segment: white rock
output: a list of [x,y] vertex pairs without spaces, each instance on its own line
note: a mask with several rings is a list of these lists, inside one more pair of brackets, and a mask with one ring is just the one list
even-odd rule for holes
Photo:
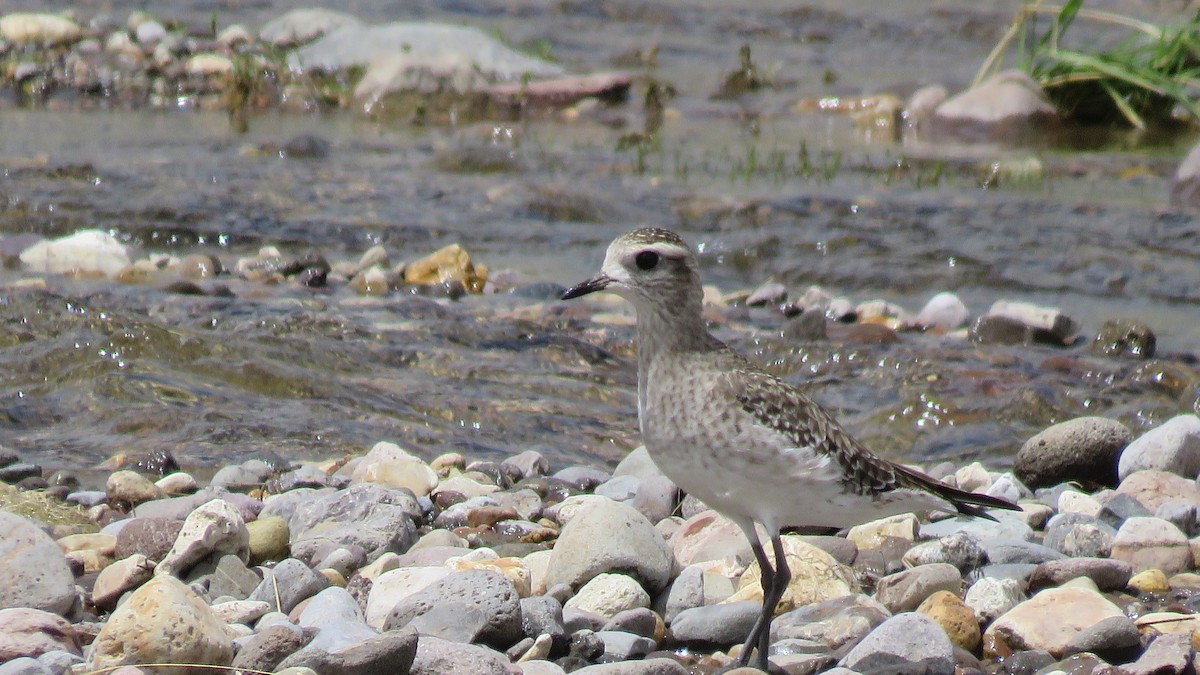
[[983,577],[972,584],[966,593],[964,601],[974,612],[981,623],[989,623],[1013,608],[1023,599],[1021,584],[1018,580],[1010,578],[1001,578]]
[[1130,517],[1123,522],[1112,542],[1111,558],[1133,564],[1135,572],[1158,568],[1169,575],[1190,570],[1193,562],[1192,552],[1186,535],[1170,522],[1156,517]]
[[1037,82],[1024,72],[1012,70],[999,73],[976,86],[950,98],[937,107],[935,116],[949,120],[959,120],[984,123],[994,123],[1011,118],[1024,118],[1040,115],[1057,116],[1057,111]]
[[406,567],[393,570],[380,575],[372,585],[368,598],[366,613],[366,620],[368,625],[378,630],[382,630],[390,611],[401,601],[451,574],[451,570],[444,567]]
[[920,311],[915,318],[915,323],[942,332],[949,332],[965,325],[970,318],[969,310],[958,296],[951,292],[941,292],[932,297]]
[[0,37],[10,42],[21,44],[59,44],[72,42],[80,38],[82,32],[80,26],[75,22],[59,15],[43,13],[11,13],[0,18]]
[[437,474],[426,462],[393,443],[381,441],[375,444],[356,466],[351,477],[352,483],[372,483],[392,488],[408,488],[418,497],[427,496],[438,484]]
[[101,274],[112,277],[131,263],[126,247],[110,234],[97,230],[84,230],[58,239],[39,242],[22,252],[19,258],[29,271],[45,273],[70,273]]
[[1102,504],[1097,500],[1091,496],[1072,490],[1066,490],[1060,494],[1058,502],[1058,511],[1061,513],[1078,513],[1091,516],[1097,516],[1100,512],[1102,508]]
[[167,32],[164,26],[159,22],[152,20],[140,22],[134,31],[134,35],[137,42],[144,45],[160,42],[167,37]]
[[252,624],[268,612],[271,606],[268,602],[251,600],[237,600],[213,604],[210,608],[216,617],[226,623]]
[[852,527],[848,532],[847,539],[855,544],[859,550],[877,548],[882,545],[888,540],[897,539],[907,541],[910,545],[915,541],[919,526],[919,522],[915,515],[910,513],[891,516]]
[[222,499],[214,499],[196,508],[186,519],[171,549],[155,569],[155,575],[182,575],[207,556],[215,553],[236,555],[244,561],[249,561],[249,532],[239,510]]
[[995,621],[985,632],[985,644],[997,640],[1014,650],[1043,649],[1049,652],[1056,658],[1062,658],[1072,639],[1081,631],[1106,618],[1124,615],[1121,609],[1094,589],[1094,585],[1090,588],[1067,585],[1044,590],[1013,608]]
[[1121,481],[1138,470],[1153,469],[1171,472],[1189,478],[1196,478],[1200,471],[1200,418],[1193,414],[1175,416],[1131,442],[1121,453],[1118,465],[1118,474]]
[[234,70],[233,60],[223,55],[210,53],[195,54],[185,62],[184,68],[189,74],[202,77],[224,75],[230,73]]
[[361,20],[350,14],[334,10],[315,8],[305,8],[292,10],[266,24],[260,31],[260,38],[264,41],[283,46],[302,44],[312,40],[326,33],[348,25],[358,26],[362,24]]
[[637,581],[627,575],[621,574],[604,573],[598,575],[582,586],[577,594],[567,601],[563,607],[593,612],[607,618],[625,610],[639,608],[647,608],[650,604],[650,597]]
[[239,44],[252,42],[254,38],[247,28],[240,24],[233,24],[220,31],[216,37],[217,41],[221,44],[227,46],[234,46]]
[[997,300],[988,311],[988,316],[999,316],[1022,324],[1036,330],[1044,331],[1061,340],[1066,340],[1074,336],[1079,330],[1079,324],[1065,315],[1057,308],[1039,306],[1030,303],[1001,300]]

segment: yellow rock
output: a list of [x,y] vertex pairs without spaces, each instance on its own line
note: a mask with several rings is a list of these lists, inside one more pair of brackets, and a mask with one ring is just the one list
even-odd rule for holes
[[223,55],[212,53],[202,53],[191,56],[185,63],[185,69],[189,74],[203,76],[225,75],[234,71],[234,65],[231,59]]
[[94,533],[92,534],[74,534],[62,537],[56,541],[64,552],[87,550],[92,550],[102,555],[110,556],[114,554],[116,543],[116,536],[110,534]]
[[855,544],[859,550],[877,548],[883,545],[890,539],[900,539],[911,543],[915,541],[919,526],[919,522],[914,514],[908,513],[883,518],[852,527],[847,534],[847,539]]
[[408,265],[405,270],[404,276],[406,283],[422,285],[431,285],[453,280],[459,280],[469,292],[480,293],[487,280],[487,270],[485,266],[473,264],[467,251],[457,244],[452,244]]
[[[224,666],[229,664],[234,654],[232,642],[225,630],[225,624],[216,617],[206,603],[182,582],[170,575],[161,575],[150,580],[139,588],[115,610],[94,641],[88,668],[98,670],[138,664],[202,664]],[[153,671],[157,675],[193,675],[198,671],[190,665],[156,666]]]
[[343,588],[347,587],[347,581],[343,575],[337,570],[330,568],[324,568],[318,571],[322,575],[327,578],[331,585]]
[[981,632],[974,611],[963,602],[957,595],[943,590],[935,593],[922,602],[916,611],[931,618],[943,628],[952,642],[970,652],[974,651],[981,639]]
[[269,516],[246,523],[249,539],[250,560],[252,564],[259,564],[263,562],[283,560],[289,555],[290,529],[286,520],[278,516]]
[[[782,538],[787,561],[792,573],[791,581],[776,609],[776,613],[785,612],[792,609],[858,592],[860,588],[852,570],[840,563],[825,551],[804,541],[797,535],[787,535]],[[739,590],[724,601],[729,603],[744,600],[762,601],[761,572],[756,561],[748,568],[739,581]],[[768,551],[768,558],[773,561],[773,554]]]
[[1135,622],[1141,632],[1152,630],[1161,633],[1171,633],[1184,632],[1195,633],[1200,631],[1200,620],[1196,615],[1171,612],[1151,612],[1138,617]]
[[1163,592],[1171,590],[1165,573],[1159,569],[1149,569],[1138,573],[1131,577],[1128,583],[1128,587],[1142,593]]
[[455,571],[462,571],[476,569],[481,569],[496,572],[503,575],[514,583],[520,597],[531,597],[531,571],[522,559],[510,557],[493,559],[473,560],[459,557],[447,560],[446,567]]

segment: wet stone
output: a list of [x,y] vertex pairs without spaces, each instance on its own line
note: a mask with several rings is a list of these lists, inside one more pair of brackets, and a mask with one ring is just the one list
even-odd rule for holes
[[1137,321],[1126,319],[1110,319],[1105,321],[1090,345],[1090,351],[1094,354],[1102,356],[1111,356],[1138,359],[1148,359],[1154,357],[1157,341],[1154,332],[1146,325]]

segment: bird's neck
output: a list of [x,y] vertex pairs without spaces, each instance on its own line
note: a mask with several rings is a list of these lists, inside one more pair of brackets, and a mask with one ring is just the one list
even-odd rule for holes
[[637,306],[637,341],[639,372],[643,373],[653,359],[665,355],[709,350],[713,341],[703,320],[701,302],[698,298],[694,300],[681,300],[680,304],[671,305]]

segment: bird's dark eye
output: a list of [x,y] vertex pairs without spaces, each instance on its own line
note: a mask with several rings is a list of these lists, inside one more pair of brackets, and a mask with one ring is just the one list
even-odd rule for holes
[[647,250],[638,253],[635,258],[635,262],[638,268],[642,270],[650,270],[656,267],[660,259],[659,254],[653,251]]

